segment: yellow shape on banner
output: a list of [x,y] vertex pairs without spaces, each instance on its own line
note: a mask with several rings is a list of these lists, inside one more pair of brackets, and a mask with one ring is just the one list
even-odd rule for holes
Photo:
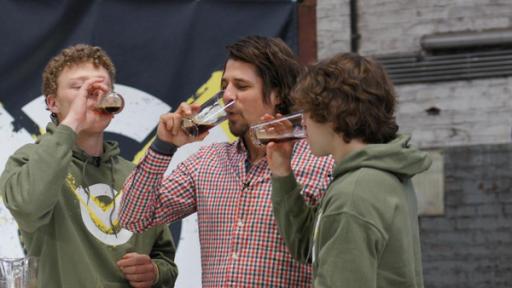
[[132,162],[136,164],[138,164],[142,159],[146,153],[154,139],[156,138],[154,137],[152,137],[144,146],[140,151],[135,154],[133,159]]

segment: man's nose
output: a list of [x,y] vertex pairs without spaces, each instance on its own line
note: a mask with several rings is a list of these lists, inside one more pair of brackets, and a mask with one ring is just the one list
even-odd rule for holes
[[224,89],[223,96],[222,95],[224,103],[228,103],[235,100],[236,99],[236,95],[232,89],[228,86]]

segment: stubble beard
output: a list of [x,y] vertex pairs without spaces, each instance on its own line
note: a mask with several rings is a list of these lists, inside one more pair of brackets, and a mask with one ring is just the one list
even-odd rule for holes
[[246,135],[249,130],[249,125],[245,123],[236,123],[229,121],[228,122],[229,129],[232,134],[237,137],[242,137],[245,135]]

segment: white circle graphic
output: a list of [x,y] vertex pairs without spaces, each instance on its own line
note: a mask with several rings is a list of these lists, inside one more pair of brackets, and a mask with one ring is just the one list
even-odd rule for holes
[[[118,192],[106,184],[100,183],[90,186],[88,190],[90,193],[89,198],[82,187],[78,187],[76,191],[80,198],[80,206],[82,219],[88,231],[99,240],[104,243],[112,246],[121,245],[127,242],[132,237],[133,233],[125,229],[121,229],[116,233],[111,232],[112,228],[110,218],[112,212],[112,221],[117,227],[119,219],[118,217],[121,203],[121,195],[118,195],[113,202],[112,199],[112,189],[115,196]],[[99,201],[100,197],[106,197],[109,201],[105,202]]]

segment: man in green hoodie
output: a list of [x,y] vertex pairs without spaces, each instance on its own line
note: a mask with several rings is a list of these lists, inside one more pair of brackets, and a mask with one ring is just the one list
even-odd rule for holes
[[177,274],[177,269],[174,261],[175,248],[168,226],[158,226],[139,234],[134,234],[120,227],[118,219],[123,182],[135,165],[120,156],[118,144],[111,141],[104,141],[104,131],[113,118],[112,114],[97,108],[97,101],[112,89],[115,78],[115,68],[107,54],[99,47],[79,44],[63,50],[48,62],[43,74],[43,91],[53,122],[47,126],[47,133],[38,139],[36,143],[23,146],[9,159],[0,180],[0,191],[5,204],[17,222],[28,255],[39,257],[38,287],[173,287]]
[[314,287],[379,287],[400,288],[423,287],[421,257],[415,192],[411,183],[411,177],[429,168],[431,161],[427,155],[409,146],[409,137],[397,135],[398,126],[395,121],[396,98],[393,86],[382,66],[370,59],[349,53],[337,55],[313,66],[302,76],[294,90],[293,98],[297,106],[303,110],[307,137],[312,153],[317,156],[333,155],[335,164],[330,185],[320,204],[316,208],[305,204],[301,195],[302,187],[295,179],[290,165],[291,143],[271,143],[267,145],[267,156],[272,175],[272,196],[273,208],[279,228],[291,253],[300,261],[313,263]]

